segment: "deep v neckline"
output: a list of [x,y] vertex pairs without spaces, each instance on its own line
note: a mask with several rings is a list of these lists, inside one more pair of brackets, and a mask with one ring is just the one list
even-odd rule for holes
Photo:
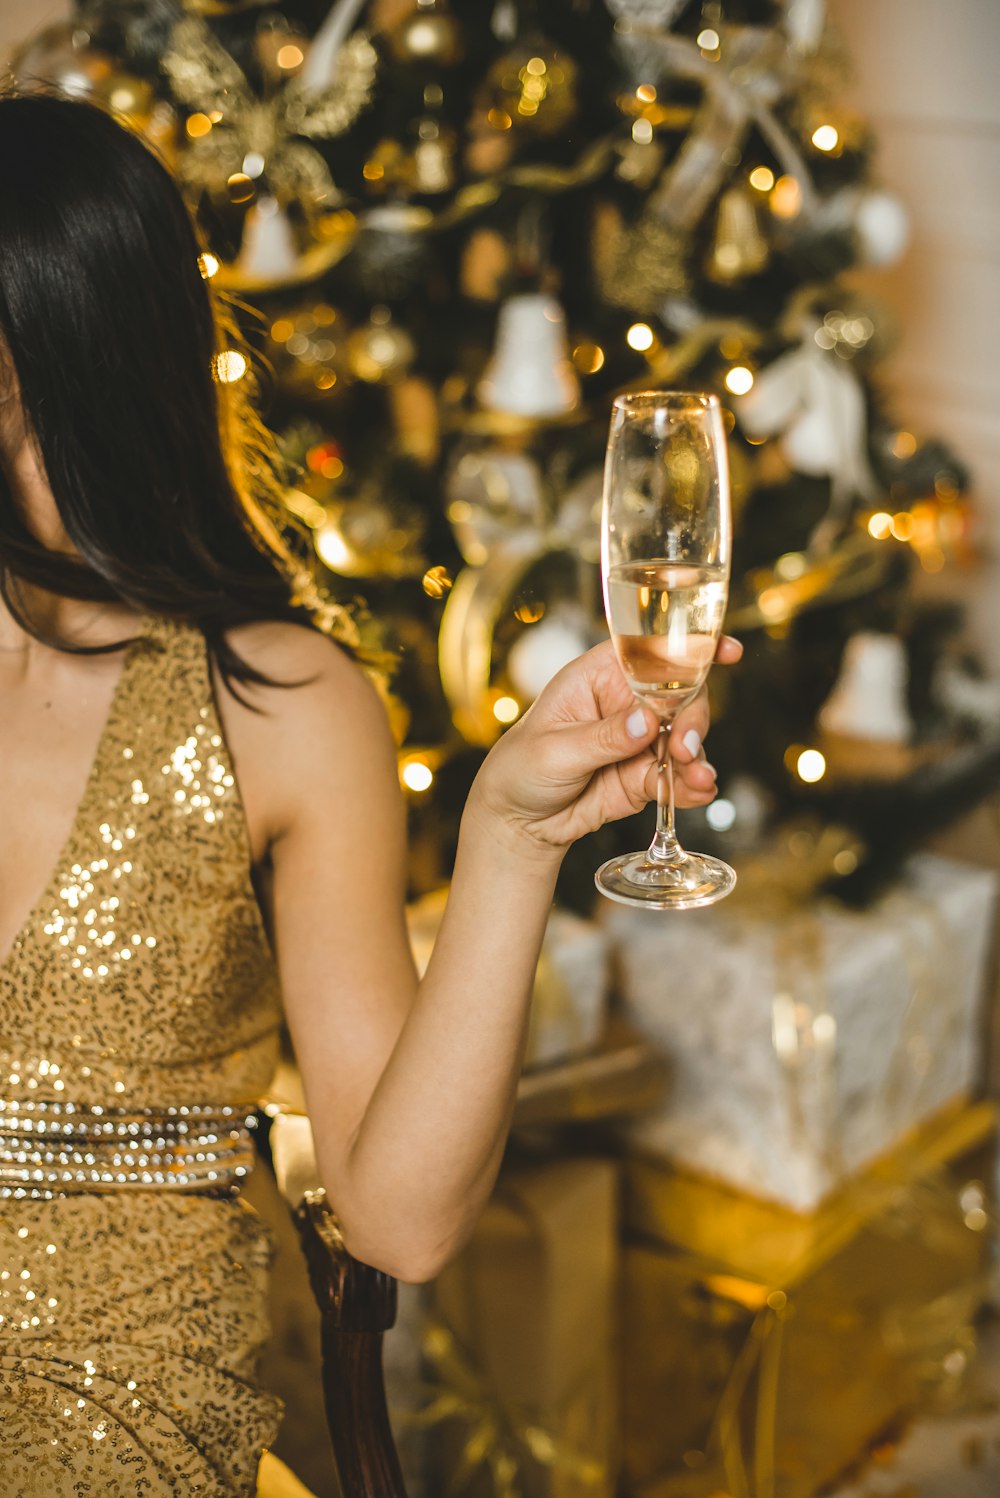
[[78,836],[83,815],[96,792],[112,732],[120,714],[125,688],[137,655],[149,639],[154,616],[145,615],[141,619],[135,635],[123,651],[123,660],[90,764],[82,792],[77,804],[66,836],[56,855],[45,884],[13,937],[9,947],[0,959],[0,977],[8,970],[22,950],[28,937],[50,900]]

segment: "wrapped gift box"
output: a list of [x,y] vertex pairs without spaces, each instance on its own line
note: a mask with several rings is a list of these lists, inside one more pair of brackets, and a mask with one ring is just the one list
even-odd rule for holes
[[991,1103],[946,1112],[807,1217],[647,1159],[626,1161],[622,1387],[624,1492],[631,1498],[807,1498],[852,1462],[892,1419],[913,1408],[960,1373],[975,1343],[970,1321],[989,1290],[990,1219],[984,1184],[989,1178],[997,1112]]
[[431,1424],[428,1491],[461,1493],[483,1498],[516,1493],[525,1498],[611,1498],[617,1487],[617,1420],[618,1168],[613,1161],[580,1158],[506,1167],[467,1247],[433,1282],[433,1315],[424,1341],[437,1386],[437,1407],[445,1417]]
[[[604,1025],[609,984],[608,938],[600,927],[565,910],[554,908],[550,914],[534,983],[524,1061],[526,1070],[590,1051],[599,1041]],[[427,967],[447,901],[447,889],[435,891],[410,905],[407,912],[408,929],[416,966],[421,976]]]
[[912,858],[896,887],[863,914],[829,902],[798,910],[760,911],[734,900],[675,919],[614,904],[603,913],[617,962],[625,1014],[666,1052],[672,1079],[657,1110],[627,1126],[630,1142],[732,1185],[805,1211],[814,1208],[829,1192],[948,1101],[968,1096],[976,1078],[984,970],[992,934],[997,884],[995,873],[931,855]]

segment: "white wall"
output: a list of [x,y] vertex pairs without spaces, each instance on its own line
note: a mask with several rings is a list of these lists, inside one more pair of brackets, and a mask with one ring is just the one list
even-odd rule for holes
[[902,425],[944,438],[972,468],[984,546],[992,556],[970,585],[971,626],[993,670],[1000,673],[1000,91],[996,84],[1000,52],[1000,4],[995,0],[831,0],[831,13],[848,43],[857,73],[855,101],[873,125],[880,146],[875,167],[885,184],[905,198],[913,219],[913,240],[904,260],[890,271],[867,276],[866,283],[894,310],[900,329],[899,345],[888,361],[886,380]]
[[0,0],[0,61],[9,48],[32,31],[51,21],[68,17],[72,9],[69,0]]

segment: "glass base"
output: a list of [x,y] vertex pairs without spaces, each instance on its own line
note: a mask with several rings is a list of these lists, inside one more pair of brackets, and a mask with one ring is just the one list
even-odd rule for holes
[[666,863],[651,859],[646,851],[615,857],[601,866],[595,874],[595,884],[603,895],[620,903],[653,909],[678,910],[710,905],[730,894],[737,881],[736,873],[727,863],[709,856],[685,851],[677,863]]

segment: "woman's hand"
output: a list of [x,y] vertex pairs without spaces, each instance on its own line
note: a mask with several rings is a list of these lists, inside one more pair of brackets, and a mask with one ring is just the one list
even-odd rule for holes
[[[640,704],[626,683],[610,640],[572,661],[551,680],[520,721],[510,728],[492,749],[478,775],[469,798],[469,812],[485,818],[527,851],[561,855],[575,840],[609,822],[637,812],[656,797],[657,768],[655,750],[658,722],[652,710]],[[701,747],[710,722],[705,687],[674,721],[667,744],[674,763],[676,806],[689,807],[708,805],[716,793],[715,772],[706,761]],[[733,637],[723,636],[714,657],[719,664],[733,664],[742,656],[742,646]]]

